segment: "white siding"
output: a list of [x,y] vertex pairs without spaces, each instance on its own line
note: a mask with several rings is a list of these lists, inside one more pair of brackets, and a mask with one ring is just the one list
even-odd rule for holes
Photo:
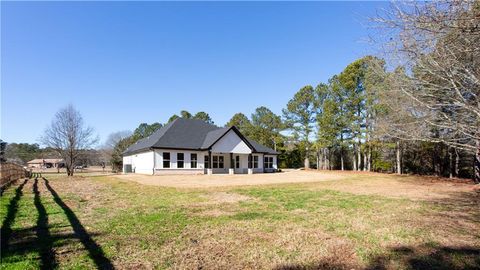
[[[224,160],[224,164],[223,168],[213,168],[213,161],[212,163],[212,170],[214,174],[217,173],[228,173],[230,166],[230,154],[222,154],[212,153],[212,160],[213,160],[213,156],[223,156]],[[208,152],[207,155],[208,157]]]
[[148,152],[144,152],[135,154],[128,156],[123,157],[123,164],[131,164],[132,166],[132,171],[136,173],[145,174],[153,174],[154,162],[154,158],[153,151],[146,151]]
[[131,165],[132,163],[132,156],[124,156],[123,159],[123,163],[124,165],[129,164]]
[[272,157],[273,159],[272,169],[265,169],[266,173],[267,172],[275,171],[278,168],[277,163],[277,156],[275,155],[265,155],[265,157]]
[[[240,174],[244,174],[248,173],[248,155],[241,154],[243,155],[239,155],[240,159],[240,168],[235,168],[235,173]],[[235,157],[235,154],[234,155]]]
[[263,173],[263,154],[253,154],[252,157],[252,167],[254,167],[254,163],[253,163],[255,155],[256,156],[257,156],[258,163],[257,168],[253,168],[253,172],[256,173]]
[[212,152],[223,153],[239,153],[246,154],[251,153],[251,150],[243,140],[232,130],[231,130],[226,134],[216,143],[212,146]]
[[[155,172],[158,174],[168,173],[172,174],[179,173],[189,173],[187,172],[196,173],[203,173],[205,168],[204,159],[205,156],[208,156],[208,152],[202,151],[181,150],[159,149],[155,149]],[[170,153],[170,168],[163,168],[163,155],[164,151]],[[184,153],[184,168],[178,168],[178,164],[177,155],[179,153]],[[191,168],[191,154],[197,154],[197,168]]]
[[[149,151],[128,156],[123,157],[123,161],[124,165],[128,164],[132,165],[132,171],[136,173],[145,174],[201,174],[206,173],[204,159],[209,156],[207,151],[169,150],[171,149],[157,149],[154,151]],[[273,157],[273,169],[277,169],[277,155],[251,154],[258,157],[258,168],[253,169],[254,173],[260,173],[264,172],[264,157]],[[248,172],[248,154],[243,154],[235,153],[233,155],[234,161],[237,154],[240,158],[240,168],[235,168],[235,173],[239,174]],[[222,154],[213,152],[212,156],[224,156],[224,168],[213,168],[213,173],[228,173],[230,166],[230,153]],[[163,168],[163,152],[167,152],[170,153],[170,168]],[[178,168],[177,155],[179,153],[184,153],[184,168]],[[191,168],[191,154],[193,153],[197,154],[197,168]],[[273,171],[272,169],[268,169],[265,171]]]
[[[254,173],[263,173],[263,154],[252,154],[252,168]],[[235,168],[235,173],[240,174],[244,174],[248,173],[248,155],[242,154],[238,156],[240,157],[239,162],[240,160],[240,168]],[[258,156],[258,166],[257,168],[253,168],[254,164],[254,156]],[[237,156],[235,153],[234,155],[234,162],[235,160],[235,156]]]

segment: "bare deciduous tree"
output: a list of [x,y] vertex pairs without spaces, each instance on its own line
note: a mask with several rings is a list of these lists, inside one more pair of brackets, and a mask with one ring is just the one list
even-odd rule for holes
[[114,160],[118,158],[119,157],[116,157],[115,149],[120,142],[132,136],[132,132],[127,130],[123,131],[121,131],[110,133],[101,149],[102,157],[102,161],[104,165],[111,163],[112,167],[115,167],[115,163],[111,161]]
[[65,161],[67,173],[68,176],[73,176],[75,163],[82,150],[92,147],[98,140],[98,138],[94,136],[92,127],[85,127],[81,114],[71,105],[71,104],[57,112],[51,124],[46,128],[44,136],[41,139],[42,143],[56,151]]
[[121,131],[110,133],[105,142],[105,144],[103,148],[111,150],[113,150],[118,143],[122,140],[132,135],[132,132],[127,130],[123,131]]
[[389,89],[397,98],[410,100],[409,106],[396,106],[397,114],[407,116],[393,125],[395,132],[393,136],[401,139],[426,141],[445,144],[456,149],[465,149],[476,156],[476,180],[480,182],[480,131],[480,1],[471,1],[444,0],[428,2],[408,2],[394,3],[389,11],[375,19],[387,34],[383,36],[381,43],[390,66],[400,66],[403,72],[392,73]]

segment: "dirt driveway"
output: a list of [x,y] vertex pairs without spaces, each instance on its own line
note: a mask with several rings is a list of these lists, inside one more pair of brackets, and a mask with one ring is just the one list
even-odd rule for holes
[[451,181],[445,178],[413,176],[386,174],[366,172],[338,171],[304,171],[297,170],[271,174],[237,175],[167,175],[157,176],[133,174],[121,175],[115,175],[114,177],[146,185],[182,188],[213,188],[218,187],[287,184],[303,183],[307,189],[328,189],[357,194],[374,195],[380,195],[390,197],[429,200],[438,200],[457,196],[466,193],[470,194],[472,198],[479,199],[480,191],[475,192],[476,186],[457,180]]
[[116,177],[123,179],[137,182],[142,184],[149,185],[175,187],[192,188],[209,187],[241,186],[292,183],[303,183],[325,181],[344,179],[347,176],[332,172],[324,172],[320,173],[301,171],[286,171],[288,172],[257,174],[249,175],[245,174],[235,175],[220,174],[214,175],[155,175],[157,176],[135,174],[117,175]]

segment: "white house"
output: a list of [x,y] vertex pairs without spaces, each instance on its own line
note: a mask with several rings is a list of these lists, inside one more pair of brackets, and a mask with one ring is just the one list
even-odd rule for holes
[[277,152],[272,149],[259,144],[254,141],[243,136],[236,127],[220,128],[200,120],[178,118],[154,132],[148,137],[140,140],[128,148],[123,154],[123,173],[158,174],[212,174],[223,173],[236,174],[273,172],[277,171]]
[[57,167],[61,168],[65,166],[65,161],[62,159],[33,159],[35,160],[28,161],[27,164],[29,168],[57,168]]

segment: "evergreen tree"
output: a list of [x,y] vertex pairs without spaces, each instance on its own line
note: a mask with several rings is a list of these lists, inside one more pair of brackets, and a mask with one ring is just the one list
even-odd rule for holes
[[305,168],[309,168],[309,159],[310,135],[312,131],[312,126],[314,122],[315,118],[315,111],[316,107],[314,90],[312,86],[308,85],[299,90],[294,96],[288,103],[286,109],[283,110],[283,114],[286,121],[287,126],[295,132],[305,143],[306,150],[307,150],[304,158]]
[[252,129],[250,134],[252,139],[253,139],[259,143],[272,148],[276,150],[278,144],[282,139],[280,132],[284,126],[280,117],[272,112],[271,110],[263,106],[256,109],[252,116]]
[[234,126],[238,128],[241,133],[250,138],[250,134],[252,130],[252,124],[248,118],[242,113],[237,113],[227,122],[226,127],[229,127]]
[[154,133],[157,130],[162,127],[162,124],[156,122],[152,124],[150,124],[150,125],[146,123],[142,123],[135,129],[133,134],[132,136],[137,140],[147,137]]
[[210,124],[214,124],[213,120],[211,118],[208,113],[201,111],[202,112],[197,112],[193,117],[193,119],[197,119],[205,121],[205,122]]
[[190,119],[192,118],[192,114],[189,112],[185,110],[182,110],[180,113],[180,117],[186,119]]
[[169,123],[175,120],[176,119],[180,118],[181,117],[176,114],[175,114],[173,115],[169,118],[167,123]]

